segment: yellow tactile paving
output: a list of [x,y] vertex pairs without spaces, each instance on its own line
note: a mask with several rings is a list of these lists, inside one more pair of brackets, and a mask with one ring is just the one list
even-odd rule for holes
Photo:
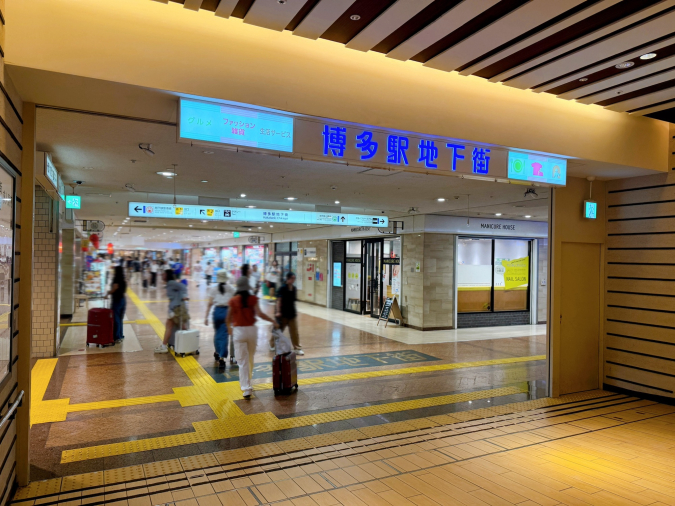
[[107,485],[143,479],[145,476],[144,470],[142,465],[136,465],[127,467],[108,470],[104,471],[104,483]]
[[204,468],[218,466],[219,462],[213,454],[203,454],[200,455],[185,457],[179,459],[183,469],[187,471]]
[[150,478],[182,472],[183,469],[178,458],[169,460],[143,464],[144,473],[146,478]]
[[[63,451],[61,462],[66,463],[150,450],[262,433],[317,424],[401,411],[516,394],[528,392],[527,383],[518,387],[514,386],[488,390],[396,402],[284,419],[279,419],[269,412],[224,419],[212,420],[193,423],[194,433],[174,435],[69,450]],[[331,440],[327,444],[335,444],[341,442],[332,436],[326,435],[313,436],[313,438]],[[416,428],[410,424],[411,430]]]
[[[523,387],[512,387],[469,393],[390,403],[279,420],[271,412],[245,416],[234,401],[243,398],[237,382],[217,383],[191,355],[184,358],[174,357],[191,382],[192,386],[174,388],[173,394],[70,405],[70,399],[42,400],[56,363],[56,359],[38,361],[33,372],[33,380],[40,388],[33,397],[34,401],[31,418],[32,423],[45,423],[65,420],[69,412],[84,411],[161,402],[178,401],[183,407],[208,404],[219,419],[192,424],[196,432],[65,451],[62,455],[63,463],[190,444],[244,435],[258,434],[265,432],[406,410],[524,392]],[[308,385],[407,374],[413,374],[541,360],[546,358],[542,355],[450,364],[432,365],[389,370],[373,371],[300,379],[299,385]],[[139,320],[152,326],[158,336],[163,336],[165,327],[157,317],[133,291],[128,290],[129,297],[146,319]],[[271,389],[273,385],[265,383],[254,386],[256,390]]]
[[100,486],[104,486],[104,472],[102,471],[64,477],[62,481],[61,492],[66,492],[79,489]]

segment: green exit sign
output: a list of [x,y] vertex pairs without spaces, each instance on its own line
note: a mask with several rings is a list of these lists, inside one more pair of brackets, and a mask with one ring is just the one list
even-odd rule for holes
[[66,195],[66,209],[81,209],[81,198],[80,196],[72,195]]
[[240,232],[233,232],[233,237],[235,238],[239,238],[240,236]]

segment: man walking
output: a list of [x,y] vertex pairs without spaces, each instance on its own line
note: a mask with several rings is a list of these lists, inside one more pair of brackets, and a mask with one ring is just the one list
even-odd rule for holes
[[[286,283],[277,291],[276,312],[276,316],[282,332],[288,327],[296,355],[305,355],[299,341],[299,336],[297,324],[297,314],[295,305],[296,301],[297,289],[294,285],[297,276],[292,272],[288,272],[286,276]],[[270,348],[273,349],[273,340],[270,344]]]

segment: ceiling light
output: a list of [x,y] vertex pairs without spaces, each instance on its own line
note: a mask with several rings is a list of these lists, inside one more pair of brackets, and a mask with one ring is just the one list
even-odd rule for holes
[[202,223],[207,223],[208,220],[202,220],[201,219]]
[[641,60],[648,60],[656,57],[658,55],[655,53],[648,53],[641,56],[640,57]]
[[502,213],[495,213],[495,216],[502,216]]
[[437,198],[437,201],[440,202],[445,202],[446,199],[444,198]]
[[166,177],[172,177],[178,174],[168,171],[158,171],[157,174]]
[[273,228],[273,225],[270,225],[270,228]]
[[615,65],[615,68],[620,69],[626,69],[630,68],[634,66],[634,62],[628,61],[626,62],[625,62]]
[[208,180],[201,180],[201,183],[208,183]]
[[585,77],[578,80],[581,82],[587,82],[588,80],[589,79]]
[[293,201],[298,199],[295,197],[286,197],[285,200]]
[[341,201],[337,200],[336,199],[335,204],[340,204],[340,202]]
[[209,154],[214,154],[214,152],[212,151],[203,151],[203,154],[206,154],[211,155]]
[[529,215],[525,215],[524,217],[526,218],[530,218],[533,216]]
[[259,226],[258,229],[262,229],[263,228]]
[[191,224],[188,226],[191,228],[194,226]]
[[249,205],[245,207],[249,208],[252,209],[252,208],[256,208],[257,207],[253,205]]
[[240,195],[241,198],[245,198],[246,196],[247,195],[243,193],[241,194]]
[[359,15],[353,14],[355,15],[351,15],[350,18],[353,21],[357,21],[361,19],[361,16]]

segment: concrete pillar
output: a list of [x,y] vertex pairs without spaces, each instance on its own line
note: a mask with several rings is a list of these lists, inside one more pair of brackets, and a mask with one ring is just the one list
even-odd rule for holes
[[21,225],[21,233],[17,241],[20,248],[21,258],[26,260],[21,262],[18,271],[20,279],[19,287],[18,344],[17,380],[19,390],[24,390],[24,398],[22,406],[18,411],[17,420],[17,434],[16,469],[18,485],[23,486],[28,484],[30,477],[29,455],[30,451],[31,360],[32,342],[32,296],[33,274],[32,262],[33,248],[33,227],[36,138],[36,108],[34,103],[23,103],[23,122],[22,143],[23,147],[21,168],[22,174],[22,182],[20,194],[21,202],[19,217]]
[[75,265],[75,230],[71,228],[63,228],[61,238],[61,260],[60,265],[61,274],[60,278],[61,282],[61,286],[60,317],[70,317],[74,312],[74,299],[73,295],[76,293],[77,289],[76,283],[77,281]]

